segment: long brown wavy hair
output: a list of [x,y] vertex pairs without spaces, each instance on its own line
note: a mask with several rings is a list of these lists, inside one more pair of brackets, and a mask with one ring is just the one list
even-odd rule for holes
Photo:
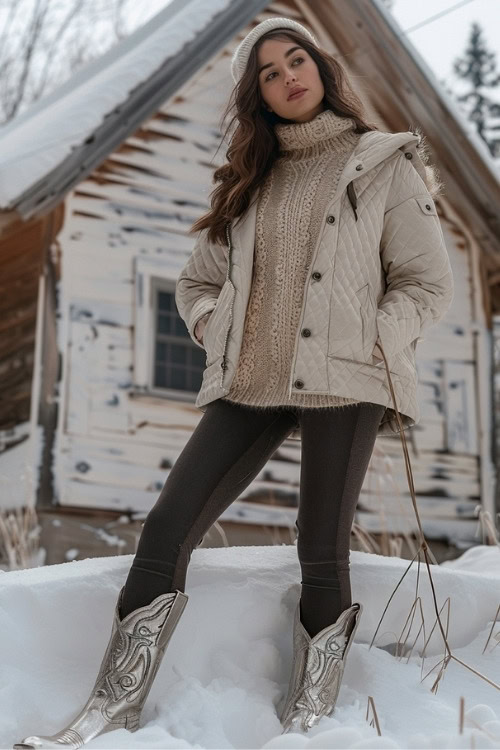
[[365,119],[363,104],[352,88],[345,70],[337,60],[325,50],[317,47],[300,33],[290,29],[273,29],[259,38],[251,50],[245,73],[233,89],[219,126],[221,132],[227,114],[234,113],[223,136],[223,142],[237,120],[237,125],[230,140],[226,155],[228,161],[213,172],[213,183],[219,183],[210,196],[211,210],[199,218],[191,227],[190,234],[207,228],[207,239],[213,243],[226,244],[225,227],[227,222],[243,215],[248,208],[253,194],[262,183],[275,161],[281,154],[274,126],[278,123],[290,123],[291,121],[267,110],[258,84],[258,50],[264,41],[270,38],[294,42],[307,51],[318,67],[325,91],[323,102],[324,109],[331,109],[335,114],[353,119],[357,125],[353,131],[360,134],[380,128]]

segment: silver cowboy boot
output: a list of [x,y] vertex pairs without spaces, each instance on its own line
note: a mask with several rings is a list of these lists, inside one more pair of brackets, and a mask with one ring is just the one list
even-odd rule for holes
[[323,629],[312,638],[302,624],[300,617],[300,599],[295,612],[293,635],[293,661],[289,689],[280,720],[284,728],[282,734],[290,732],[306,732],[324,716],[329,716],[333,713],[339,692],[344,670],[345,660],[356,631],[362,610],[362,603],[356,603],[343,611],[335,623]]
[[139,728],[139,718],[166,648],[189,597],[179,590],[160,595],[149,604],[131,612],[120,621],[120,609],[125,586],[121,588],[115,609],[111,636],[96,680],[87,703],[75,719],[59,733],[49,736],[30,736],[13,746],[15,750],[30,748],[71,748],[75,750],[99,735],[124,727],[133,733]]

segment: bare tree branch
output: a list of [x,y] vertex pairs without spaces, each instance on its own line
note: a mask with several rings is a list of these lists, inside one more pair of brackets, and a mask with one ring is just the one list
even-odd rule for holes
[[17,88],[8,113],[10,119],[15,116],[24,97],[25,90],[32,61],[36,46],[47,12],[48,4],[48,0],[43,5],[43,0],[36,0],[32,16],[31,23],[29,24],[27,37],[24,41],[25,45],[22,58],[22,68],[20,77]]
[[[66,80],[78,68],[101,55],[133,31],[130,22],[129,4],[134,0],[0,0],[0,124],[5,123],[17,115],[32,102],[42,97]],[[144,22],[160,8],[152,2],[142,16],[140,22]]]
[[57,47],[61,45],[68,31],[85,6],[86,0],[76,0],[74,7],[70,9],[66,16],[62,21],[54,35],[55,41],[53,45],[47,52],[47,57],[40,76],[40,80],[33,90],[33,98],[38,99],[43,93],[47,87],[50,78],[49,71],[54,60]]

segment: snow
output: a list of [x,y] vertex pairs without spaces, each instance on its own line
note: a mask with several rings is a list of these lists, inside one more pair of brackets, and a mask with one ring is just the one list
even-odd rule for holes
[[[101,125],[105,118],[116,110],[136,87],[148,80],[167,60],[180,53],[183,47],[205,28],[212,18],[228,6],[230,0],[192,0],[180,10],[144,38],[141,29],[121,44],[125,52],[87,79],[83,75],[75,76],[77,83],[72,87],[64,85],[62,98],[50,97],[50,107],[35,106],[32,117],[28,109],[18,123],[14,120],[0,130],[0,151],[3,155],[0,159],[2,178],[0,182],[0,210],[11,208],[22,194],[57,167]],[[131,38],[141,40],[132,47]],[[104,56],[105,63],[110,57]]]
[[[352,600],[364,603],[360,624],[350,651],[334,716],[325,718],[305,735],[282,734],[277,710],[288,684],[291,661],[293,612],[300,592],[300,572],[295,545],[256,547],[199,548],[193,551],[186,586],[189,600],[171,640],[141,715],[141,727],[135,734],[122,729],[100,736],[85,745],[91,748],[500,748],[500,691],[457,662],[450,661],[436,693],[430,691],[436,672],[420,680],[438,662],[443,650],[439,637],[432,636],[422,670],[418,653],[400,660],[382,646],[395,642],[403,628],[416,592],[417,564],[412,565],[393,598],[372,649],[368,647],[389,596],[407,568],[409,560],[351,551]],[[119,590],[125,581],[133,555],[89,559],[37,568],[0,573],[0,610],[2,679],[0,689],[0,746],[6,749],[30,734],[49,734],[61,730],[81,709],[95,680],[111,630],[111,621]],[[496,626],[487,648],[482,654],[500,599],[500,546],[470,548],[460,559],[431,567],[439,608],[451,597],[451,613],[448,640],[454,655],[495,682],[500,682],[500,621]],[[428,635],[434,623],[432,597],[426,568],[421,564],[419,585]],[[365,718],[368,696],[373,697],[382,736]],[[459,697],[465,700],[464,734],[459,734]],[[408,642],[414,640],[419,625],[417,621]]]

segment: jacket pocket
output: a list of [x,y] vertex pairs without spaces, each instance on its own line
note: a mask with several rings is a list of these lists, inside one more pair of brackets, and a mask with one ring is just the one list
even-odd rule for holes
[[230,280],[226,280],[222,288],[213,311],[208,320],[204,330],[203,341],[207,356],[207,366],[209,366],[216,360],[221,357],[224,352],[225,339],[230,318],[229,314],[234,297],[235,291],[234,285]]
[[375,294],[371,284],[367,282],[355,292],[350,302],[334,306],[331,313],[328,356],[346,359],[379,367],[385,363],[373,357],[373,352],[378,335],[377,322],[377,306],[375,300]]
[[362,318],[360,312],[360,299],[359,294],[362,298],[364,286],[353,294],[351,293],[347,299],[340,289],[337,295],[334,289],[334,299],[331,306],[330,313],[329,342],[335,347],[343,347],[347,345],[356,346],[356,340],[358,347],[361,340],[362,328]]
[[369,283],[366,283],[351,296],[348,301],[339,297],[338,302],[332,306],[330,314],[329,347],[328,355],[351,359],[355,361],[372,362],[370,344],[373,338],[372,350],[376,339],[376,327],[375,312],[372,307]]

